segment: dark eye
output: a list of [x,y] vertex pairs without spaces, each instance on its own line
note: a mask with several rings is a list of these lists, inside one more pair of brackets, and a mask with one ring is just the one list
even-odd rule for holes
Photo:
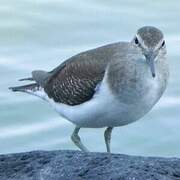
[[165,41],[163,41],[161,47],[164,47],[165,45]]
[[137,46],[139,43],[138,38],[137,40],[137,36],[134,41]]

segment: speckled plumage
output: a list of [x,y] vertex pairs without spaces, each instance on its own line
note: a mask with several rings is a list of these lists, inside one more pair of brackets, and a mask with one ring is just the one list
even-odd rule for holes
[[56,103],[63,103],[69,105],[77,105],[85,102],[91,99],[95,92],[96,86],[102,81],[108,63],[112,58],[112,57],[121,47],[121,43],[115,43],[104,46],[95,49],[89,50],[74,56],[65,61],[53,70],[49,72],[47,72],[40,70],[33,71],[32,74],[33,79],[37,82],[37,86],[42,86],[47,94],[49,98],[53,99]]
[[[98,84],[100,90],[103,81],[105,89],[111,92],[113,96],[119,99],[120,103],[133,104],[139,101],[139,97],[146,97],[146,94],[150,93],[152,84],[144,82],[152,79],[150,69],[143,56],[140,47],[130,42],[118,42],[87,51],[81,53],[70,58],[53,70],[49,72],[42,71],[40,70],[32,72],[32,79],[36,81],[36,84],[31,84],[27,86],[16,87],[12,90],[17,91],[21,91],[31,93],[41,97],[42,93],[34,93],[42,88],[47,97],[43,94],[43,99],[51,99],[51,103],[53,102],[70,106],[77,106],[91,100],[96,93]],[[168,76],[168,68],[165,57],[166,51],[164,51],[159,53],[158,57],[159,61],[156,61],[157,76],[154,81],[155,83],[157,79],[160,86],[158,92],[157,99],[153,102],[151,106],[160,98],[166,87]],[[137,36],[140,36],[144,44],[147,44],[152,47],[158,44],[158,43],[163,37],[161,31],[153,27],[142,27],[137,32]],[[71,119],[71,117],[67,115],[64,116]],[[106,78],[104,77],[106,72]]]
[[63,103],[69,105],[77,105],[85,102],[91,99],[95,92],[95,89],[98,83],[100,83],[103,79],[107,64],[118,49],[119,45],[117,43],[112,44],[95,49],[81,53],[69,59],[63,63],[63,67],[61,66],[57,68],[53,71],[51,76],[48,80],[44,87],[45,92],[48,94],[49,98],[53,98],[55,102]]
[[113,127],[122,126],[133,122],[139,119],[149,112],[158,101],[162,95],[166,88],[169,74],[169,71],[166,56],[166,47],[162,32],[158,28],[148,26],[139,29],[131,42],[120,42],[107,45],[81,53],[72,57],[50,72],[40,71],[33,71],[32,78],[26,78],[21,80],[33,80],[37,83],[24,86],[10,88],[14,91],[20,91],[29,93],[37,96],[45,100],[63,117],[64,117],[76,125],[76,127],[71,137],[74,143],[83,151],[87,151],[87,148],[82,144],[78,135],[79,129],[82,127],[99,128],[104,127],[108,127],[105,133],[105,139],[107,150],[110,153],[110,138]]

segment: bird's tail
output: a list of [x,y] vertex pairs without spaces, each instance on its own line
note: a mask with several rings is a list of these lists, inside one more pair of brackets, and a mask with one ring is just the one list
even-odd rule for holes
[[9,89],[15,92],[23,92],[37,96],[44,99],[46,95],[44,92],[44,85],[48,79],[50,75],[50,73],[40,70],[37,70],[32,72],[32,77],[25,78],[18,80],[21,81],[36,81],[33,83],[21,86],[10,87]]
[[9,89],[15,92],[17,91],[21,92],[25,92],[29,93],[33,92],[38,91],[40,87],[39,86],[37,83],[31,83],[33,84],[29,84],[21,86],[9,87]]
[[29,84],[21,86],[10,87],[8,88],[14,92],[22,92],[30,94],[41,98],[42,99],[46,100],[46,95],[42,87],[36,83],[31,83],[33,84]]

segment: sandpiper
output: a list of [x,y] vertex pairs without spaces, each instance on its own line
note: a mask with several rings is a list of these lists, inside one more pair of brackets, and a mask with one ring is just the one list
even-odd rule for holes
[[32,77],[21,79],[21,81],[27,80],[36,82],[27,85],[9,88],[13,91],[18,91],[28,93],[39,97],[46,101],[63,117],[64,117],[76,126],[71,138],[74,143],[83,151],[89,151],[83,144],[78,134],[80,128],[99,128],[106,127],[104,134],[107,152],[110,152],[110,142],[112,129],[115,127],[126,125],[139,119],[149,112],[161,97],[166,88],[169,74],[168,66],[166,56],[166,46],[163,34],[159,29],[151,26],[146,26],[139,29],[131,42],[121,42],[110,44],[94,49],[83,52],[70,58],[61,64],[56,68],[49,72],[38,70],[32,72]]

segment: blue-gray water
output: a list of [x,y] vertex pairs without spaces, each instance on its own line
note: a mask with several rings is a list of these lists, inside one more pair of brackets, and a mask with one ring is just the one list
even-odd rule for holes
[[[2,0],[0,7],[0,153],[6,153],[26,151],[42,149],[44,150],[57,149],[76,149],[69,138],[75,126],[58,116],[50,106],[38,98],[28,95],[20,93],[13,93],[8,90],[9,86],[22,84],[17,79],[29,76],[31,71],[35,69],[39,69],[50,70],[67,58],[82,51],[109,43],[124,40],[131,40],[136,32],[136,29],[144,25],[153,25],[158,27],[163,30],[166,38],[171,75],[169,85],[166,92],[159,102],[151,112],[139,121],[130,125],[114,129],[112,137],[112,151],[116,152],[140,155],[176,156],[180,156],[180,56],[179,58],[180,40],[179,32],[180,26],[180,0],[159,0],[155,1],[151,0],[120,1],[116,0],[109,1],[83,0],[37,0],[29,0],[25,1],[21,0],[12,1],[8,0]],[[82,129],[80,133],[83,141],[91,151],[105,151],[103,136],[104,129]]]

